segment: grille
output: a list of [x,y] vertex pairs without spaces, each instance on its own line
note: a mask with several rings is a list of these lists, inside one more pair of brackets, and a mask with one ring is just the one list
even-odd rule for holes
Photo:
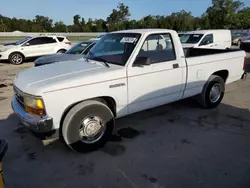
[[13,86],[14,93],[15,97],[20,105],[21,106],[24,108],[24,99],[23,95],[24,95],[22,91],[20,90],[15,86]]

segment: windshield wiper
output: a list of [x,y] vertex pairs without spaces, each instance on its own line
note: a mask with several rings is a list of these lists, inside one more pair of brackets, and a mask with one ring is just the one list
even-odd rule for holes
[[89,59],[98,61],[102,63],[107,67],[110,67],[106,60],[100,57],[97,57],[93,56],[93,54],[90,50],[89,53],[87,56],[88,57],[85,57],[87,62],[89,62]]
[[93,57],[92,60],[95,60],[103,63],[106,67],[110,67],[106,60],[100,57]]

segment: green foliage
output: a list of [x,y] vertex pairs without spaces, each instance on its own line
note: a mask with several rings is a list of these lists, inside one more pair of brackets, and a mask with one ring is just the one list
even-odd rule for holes
[[141,28],[164,28],[173,29],[178,31],[182,31],[200,29],[219,29],[223,28],[234,29],[245,29],[250,28],[250,7],[245,7],[243,2],[231,0],[212,0],[212,6],[207,8],[206,12],[199,17],[194,17],[191,12],[186,12],[184,9],[179,12],[175,12],[170,15],[148,15],[139,20],[129,20],[130,14],[129,7],[122,3],[117,6],[105,20],[101,19],[94,19],[96,20],[88,19],[88,22],[78,14],[73,17],[73,25],[67,25],[60,21],[54,23],[49,17],[38,15],[32,20],[19,19],[15,18],[0,17],[0,32],[14,31],[17,30],[25,32],[107,32],[117,30]]

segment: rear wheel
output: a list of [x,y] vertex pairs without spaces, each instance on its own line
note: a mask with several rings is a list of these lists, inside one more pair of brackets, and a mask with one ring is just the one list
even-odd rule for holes
[[101,102],[92,100],[88,100],[90,101],[85,101],[73,107],[67,114],[63,123],[62,131],[62,135],[65,142],[72,150],[79,152],[89,152],[97,150],[105,145],[108,141],[112,135],[113,130],[114,126],[114,119],[112,111],[110,110],[108,106]]
[[14,65],[18,65],[22,64],[24,60],[24,57],[21,53],[15,52],[11,54],[10,53],[9,59],[10,63]]
[[223,79],[220,76],[212,75],[209,79],[205,85],[201,94],[197,98],[202,107],[208,109],[216,108],[221,102],[224,96],[225,88],[225,83]]

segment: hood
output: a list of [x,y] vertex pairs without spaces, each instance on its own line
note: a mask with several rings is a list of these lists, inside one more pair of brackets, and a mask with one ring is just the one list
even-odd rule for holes
[[81,54],[69,54],[63,53],[61,54],[57,53],[59,54],[55,54],[41,57],[35,60],[35,66],[43,65],[48,64],[50,64],[56,62],[63,61],[76,60],[81,58],[84,56]]
[[13,45],[11,46],[15,45],[15,42],[11,42],[13,43],[6,43],[2,46],[8,46]]
[[81,78],[82,76],[93,75],[97,71],[103,71],[102,69],[110,70],[110,69],[99,63],[94,61],[88,62],[87,63],[85,59],[81,59],[81,60],[56,63],[51,64],[38,67],[29,68],[18,73],[14,82],[14,85],[24,92],[26,93],[39,95],[43,93],[43,89],[51,85],[64,82],[66,80],[68,82],[77,78]]
[[8,45],[4,45],[0,46],[0,51],[2,49],[7,50],[11,48],[15,48],[16,46],[17,45],[10,44]]
[[191,48],[195,46],[197,44],[194,44],[182,43],[182,47],[185,48]]
[[242,43],[250,43],[250,39],[242,41]]

